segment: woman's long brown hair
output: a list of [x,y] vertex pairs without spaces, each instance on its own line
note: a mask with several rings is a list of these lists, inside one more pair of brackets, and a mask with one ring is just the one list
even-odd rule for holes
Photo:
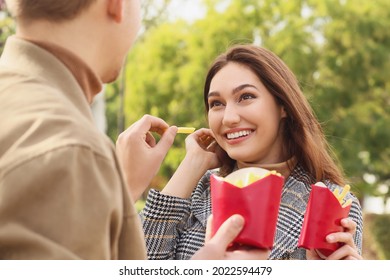
[[[295,76],[287,66],[280,58],[270,51],[264,48],[252,45],[237,45],[232,47],[226,52],[217,57],[211,66],[206,77],[204,89],[204,100],[206,111],[209,112],[208,95],[211,81],[218,71],[231,62],[246,66],[253,71],[279,104],[283,106],[287,114],[287,118],[284,119],[283,151],[282,152],[290,157],[295,157],[298,163],[314,177],[316,181],[329,180],[342,186],[345,182],[342,170],[336,162],[336,159],[325,137],[321,126],[314,114],[312,108],[300,89],[298,82]],[[226,155],[220,170],[220,175],[225,176],[232,171],[235,165],[235,161]]]

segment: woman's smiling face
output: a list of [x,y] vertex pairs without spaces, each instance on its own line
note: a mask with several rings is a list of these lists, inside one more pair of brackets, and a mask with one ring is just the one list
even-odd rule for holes
[[219,71],[215,75],[211,81],[210,88],[208,95],[209,112],[208,113],[209,125],[213,132],[218,143],[227,153],[232,159],[236,160],[239,167],[241,162],[248,164],[265,164],[282,162],[286,160],[282,153],[282,140],[281,121],[286,115],[283,107],[279,105],[254,72],[249,68],[238,63],[230,62]]

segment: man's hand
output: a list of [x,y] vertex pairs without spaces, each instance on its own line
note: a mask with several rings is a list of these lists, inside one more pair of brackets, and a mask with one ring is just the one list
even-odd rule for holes
[[[120,134],[116,143],[116,152],[123,169],[134,201],[138,200],[142,193],[146,190],[153,178],[157,173],[168,151],[172,145],[177,132],[177,127],[169,127],[166,122],[159,118],[148,115],[144,115],[143,117],[132,125],[126,130]],[[155,132],[161,135],[161,140],[157,143],[151,132]]]
[[265,249],[246,248],[242,247],[237,250],[229,250],[230,245],[244,227],[244,218],[239,215],[233,215],[223,223],[213,237],[211,237],[211,232],[212,216],[208,219],[207,224],[206,237],[205,244],[202,248],[198,250],[192,258],[194,260],[210,259],[219,260],[245,260],[268,259],[271,250]]

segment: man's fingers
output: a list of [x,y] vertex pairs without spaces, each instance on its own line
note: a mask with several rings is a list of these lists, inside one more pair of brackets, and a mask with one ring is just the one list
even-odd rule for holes
[[244,226],[244,219],[242,216],[235,214],[228,219],[223,223],[215,234],[209,241],[209,243],[212,243],[219,244],[221,247],[226,248],[230,245],[239,234],[243,228]]
[[168,151],[172,145],[174,141],[177,131],[177,127],[173,126],[166,129],[156,147],[160,152],[161,150],[161,154],[165,156]]
[[142,133],[146,133],[149,131],[156,132],[162,135],[163,133],[169,126],[165,121],[159,118],[149,115],[144,115],[139,121],[133,124],[132,128],[136,131],[138,131]]
[[150,147],[154,147],[156,145],[156,141],[152,134],[149,132],[146,133],[145,141]]

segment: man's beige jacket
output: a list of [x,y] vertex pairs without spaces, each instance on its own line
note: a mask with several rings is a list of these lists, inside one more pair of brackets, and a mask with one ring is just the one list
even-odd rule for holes
[[88,102],[75,78],[65,65],[49,52],[31,43],[12,36],[7,42],[0,63],[0,259],[146,259],[145,245],[138,215],[134,208],[111,141],[95,128]]

